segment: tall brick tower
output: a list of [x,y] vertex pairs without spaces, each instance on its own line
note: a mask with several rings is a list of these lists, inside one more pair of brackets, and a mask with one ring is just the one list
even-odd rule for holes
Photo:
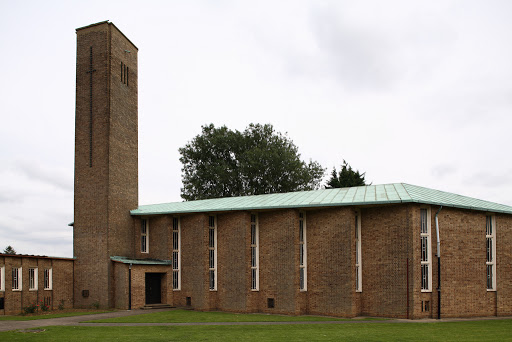
[[137,47],[112,23],[105,21],[77,29],[76,108],[75,151],[74,216],[74,255],[76,259],[74,266],[74,299],[76,307],[89,307],[97,302],[102,307],[114,307],[114,276],[110,255],[133,257],[134,241],[133,221],[129,211],[138,206],[138,104]]

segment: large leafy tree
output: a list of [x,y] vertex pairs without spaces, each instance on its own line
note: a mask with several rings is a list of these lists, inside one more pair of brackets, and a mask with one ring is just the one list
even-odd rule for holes
[[318,162],[311,161],[307,163],[301,160],[298,149],[288,137],[274,130],[272,125],[251,124],[242,132],[235,130],[231,130],[224,126],[218,128],[212,124],[202,127],[202,133],[178,150],[181,154],[183,187],[181,191],[181,197],[186,200],[191,200],[249,195],[276,193],[315,189],[319,188],[324,171]]
[[370,185],[366,184],[365,177],[365,173],[361,173],[357,170],[354,171],[350,165],[343,159],[343,164],[341,165],[341,169],[338,173],[334,167],[332,171],[331,176],[326,185],[326,188],[338,188],[359,186]]
[[10,246],[8,246],[4,249],[3,254],[8,254],[13,255],[17,254],[15,250],[14,250],[12,246],[8,245]]

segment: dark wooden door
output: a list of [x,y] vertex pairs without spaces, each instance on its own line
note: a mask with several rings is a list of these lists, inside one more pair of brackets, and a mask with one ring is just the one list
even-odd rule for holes
[[157,304],[161,303],[161,273],[145,273],[146,299],[146,304]]

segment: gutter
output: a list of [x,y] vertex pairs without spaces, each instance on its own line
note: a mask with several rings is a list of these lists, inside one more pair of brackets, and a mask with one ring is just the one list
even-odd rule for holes
[[437,239],[437,247],[438,269],[438,284],[437,288],[438,294],[438,308],[437,319],[441,319],[441,268],[440,247],[440,239],[439,228],[438,215],[442,209],[442,205],[440,207],[436,214],[435,215],[436,233]]

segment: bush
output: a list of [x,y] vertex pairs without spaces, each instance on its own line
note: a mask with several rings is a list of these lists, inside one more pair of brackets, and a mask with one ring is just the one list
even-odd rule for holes
[[95,309],[99,309],[100,305],[98,301],[97,301],[93,303],[92,302],[92,307]]
[[37,310],[39,305],[37,305],[34,303],[30,305],[22,308],[25,315],[26,314],[35,313]]
[[42,300],[40,306],[43,312],[44,310],[45,312],[49,310],[50,306],[49,308],[49,305],[46,305]]
[[61,300],[58,306],[58,308],[59,310],[63,310],[64,308],[64,300]]

